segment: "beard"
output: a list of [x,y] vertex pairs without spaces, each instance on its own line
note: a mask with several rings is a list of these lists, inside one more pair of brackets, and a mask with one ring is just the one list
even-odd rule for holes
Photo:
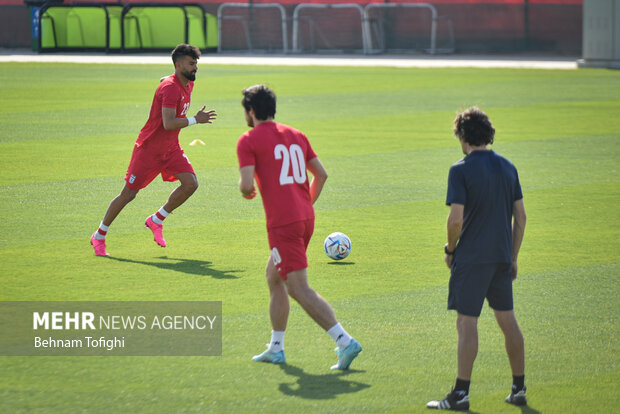
[[196,77],[196,72],[194,71],[195,72],[187,71],[189,72],[184,72],[182,73],[185,78],[186,78],[190,81],[195,81]]

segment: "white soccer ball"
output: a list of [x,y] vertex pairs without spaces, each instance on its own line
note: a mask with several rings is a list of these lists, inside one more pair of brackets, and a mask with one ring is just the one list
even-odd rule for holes
[[325,252],[330,258],[336,260],[340,260],[346,258],[350,253],[352,245],[351,246],[351,241],[348,236],[340,232],[334,232],[328,236],[325,240],[324,244]]

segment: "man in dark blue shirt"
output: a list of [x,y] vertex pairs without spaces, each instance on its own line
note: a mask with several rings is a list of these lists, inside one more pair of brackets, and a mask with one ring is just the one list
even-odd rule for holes
[[512,281],[517,278],[517,259],[524,233],[526,216],[517,170],[511,162],[486,147],[493,143],[495,131],[486,114],[475,106],[458,115],[454,122],[454,133],[459,140],[465,157],[450,168],[446,204],[451,207],[447,223],[447,243],[444,247],[444,259],[451,271],[449,286],[448,309],[457,310],[458,352],[458,370],[455,388],[442,400],[428,402],[427,407],[436,409],[469,410],[469,388],[471,375],[478,348],[477,322],[486,298],[505,337],[505,342],[513,376],[512,391],[505,401],[517,405],[526,405],[524,378],[524,340],[513,311]]

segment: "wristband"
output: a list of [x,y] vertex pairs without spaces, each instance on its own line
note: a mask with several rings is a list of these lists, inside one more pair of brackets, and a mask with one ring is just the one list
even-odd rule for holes
[[197,123],[196,118],[194,117],[191,117],[187,118],[188,122],[187,126],[191,126]]
[[447,242],[444,246],[444,250],[445,254],[450,255],[454,255],[454,249],[453,251],[449,251],[448,249],[448,245]]

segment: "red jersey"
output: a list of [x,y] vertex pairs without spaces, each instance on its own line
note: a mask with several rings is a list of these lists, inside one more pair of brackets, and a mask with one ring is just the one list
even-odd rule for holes
[[237,152],[240,168],[251,165],[255,166],[255,176],[262,198],[267,221],[267,227],[271,228],[288,224],[295,222],[314,218],[314,212],[310,195],[306,166],[307,162],[318,156],[313,150],[306,136],[301,132],[286,125],[274,122],[263,122],[240,136],[237,145]]
[[189,81],[188,86],[184,86],[174,73],[162,81],[158,87],[155,93],[147,122],[141,130],[136,141],[138,147],[148,139],[159,140],[162,150],[167,150],[179,145],[178,141],[179,129],[175,130],[165,130],[163,125],[162,116],[162,107],[171,108],[176,109],[176,118],[185,118],[190,105],[192,91],[194,85],[194,81]]

